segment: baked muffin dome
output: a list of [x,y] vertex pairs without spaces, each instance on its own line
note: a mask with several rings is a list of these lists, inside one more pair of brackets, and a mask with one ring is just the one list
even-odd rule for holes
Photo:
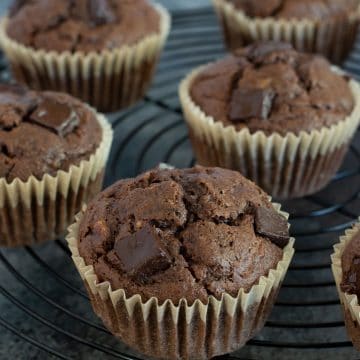
[[216,168],[195,167],[183,170],[152,170],[133,179],[121,180],[97,196],[89,205],[81,221],[78,242],[79,253],[87,265],[92,265],[100,282],[109,281],[113,290],[124,288],[127,298],[140,293],[143,301],[155,296],[161,303],[170,298],[176,305],[182,297],[190,304],[199,299],[205,303],[211,294],[219,300],[224,292],[236,297],[240,288],[248,291],[263,275],[267,276],[270,269],[275,269],[283,254],[282,248],[288,243],[289,237],[287,220],[275,210],[264,192],[237,172]]
[[85,53],[93,51],[111,50],[126,45],[132,45],[150,34],[160,32],[160,18],[158,12],[145,0],[35,0],[33,1],[16,1],[11,10],[7,30],[8,35],[14,40],[26,46],[48,51],[55,50],[59,52],[70,51],[70,52],[81,51]]
[[274,0],[269,0],[265,1],[259,0],[225,0],[231,3],[238,9],[244,11],[246,15],[253,17],[272,17],[286,19],[307,19],[320,21],[326,19],[336,18],[346,16],[357,9],[359,5],[358,0]]
[[102,131],[95,114],[89,107],[74,98],[62,93],[29,91],[19,86],[7,85],[0,85],[0,178],[5,178],[8,183],[16,179],[26,181],[31,175],[40,180],[46,174],[55,176],[58,170],[68,171],[70,165],[77,165],[83,160],[87,160],[97,149],[102,139]]
[[238,130],[247,127],[251,133],[262,130],[267,134],[276,132],[282,135],[291,132],[298,134],[302,131],[309,132],[336,124],[352,113],[354,106],[354,99],[346,77],[335,72],[328,61],[321,56],[301,53],[294,50],[291,45],[283,43],[268,42],[255,44],[240,50],[224,59],[205,67],[195,78],[190,89],[190,94],[193,101],[207,115],[227,125],[232,125]]

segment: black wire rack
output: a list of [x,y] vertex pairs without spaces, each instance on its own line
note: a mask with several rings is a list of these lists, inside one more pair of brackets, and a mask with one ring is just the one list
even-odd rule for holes
[[[296,237],[296,254],[274,309],[262,332],[242,349],[235,353],[221,358],[228,359],[359,359],[346,335],[339,302],[330,268],[330,256],[333,244],[337,242],[339,236],[360,215],[360,133],[358,132],[343,166],[326,189],[315,195],[298,200],[283,203],[285,210],[291,213],[292,235]],[[65,241],[61,239],[44,245],[17,249],[0,249],[0,324],[1,328],[0,359],[110,359],[115,358],[127,360],[139,358],[111,335],[92,312],[87,295],[74,267]],[[177,95],[177,86],[182,77],[194,67],[222,56],[225,52],[217,22],[211,8],[188,12],[177,12],[173,17],[173,28],[153,86],[143,101],[126,111],[108,115],[115,131],[114,144],[110,158],[106,179],[106,185],[113,183],[116,179],[133,176],[162,162],[166,162],[178,167],[192,166],[195,162],[188,139]],[[360,43],[343,67],[355,76],[360,75]],[[5,63],[1,67],[1,79],[6,81],[10,78]]]

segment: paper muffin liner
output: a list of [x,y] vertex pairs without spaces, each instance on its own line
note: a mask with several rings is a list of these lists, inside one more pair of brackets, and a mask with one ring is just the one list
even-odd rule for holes
[[[276,269],[272,269],[267,276],[260,277],[258,284],[253,286],[246,294],[242,288],[236,297],[224,293],[220,300],[210,295],[206,305],[198,299],[190,306],[185,299],[181,299],[177,306],[169,299],[160,305],[157,298],[151,298],[144,303],[139,294],[128,298],[124,289],[112,290],[109,282],[100,283],[92,265],[87,266],[78,249],[78,235],[80,222],[86,207],[84,207],[82,212],[77,215],[75,223],[69,227],[67,239],[73,260],[86,287],[94,310],[111,332],[125,343],[145,355],[160,359],[207,359],[214,356],[234,351],[243,345],[261,329],[273,306],[282,282],[294,253],[294,238],[290,239],[289,243],[283,250],[283,256],[277,265]],[[280,205],[273,204],[275,209],[288,218],[288,214],[280,211]]]
[[342,291],[340,286],[343,278],[342,265],[341,258],[346,247],[352,239],[360,230],[360,221],[350,229],[346,230],[345,235],[340,238],[340,242],[334,246],[334,252],[331,257],[332,263],[332,269],[336,284],[337,290],[339,295],[343,310],[345,321],[345,325],[348,333],[356,349],[360,352],[360,307],[357,295],[348,294]]
[[81,161],[78,165],[71,165],[68,171],[59,170],[54,177],[46,173],[40,181],[32,175],[25,183],[17,178],[9,184],[5,178],[0,178],[0,246],[11,247],[25,245],[30,245],[48,240],[52,240],[65,235],[67,227],[73,222],[75,216],[81,209],[83,205],[101,190],[105,167],[112,141],[112,131],[111,126],[102,114],[97,114],[97,118],[102,130],[102,140],[95,152],[86,160]]
[[335,63],[339,63],[344,60],[352,48],[355,42],[360,18],[360,4],[357,11],[350,13],[347,18],[342,18],[317,21],[306,19],[302,20],[296,19],[278,19],[271,17],[264,18],[247,16],[243,11],[235,8],[233,4],[225,0],[212,0],[222,27],[225,41],[228,48],[232,50],[252,43],[258,41],[264,41],[269,40],[291,42],[294,47],[300,51],[318,53],[322,54],[327,57]]
[[[277,133],[266,135],[262,130],[251,134],[249,129],[236,130],[234,126],[227,126],[204,113],[191,99],[190,91],[193,80],[206,66],[206,65],[195,70],[181,82],[179,93],[184,115],[189,128],[189,133],[193,149],[198,163],[205,166],[217,166],[237,170],[255,182],[268,193],[277,198],[292,198],[299,197],[313,193],[321,189],[329,182],[340,166],[359,123],[360,115],[360,85],[353,80],[348,81],[354,98],[354,109],[350,115],[338,124],[309,132],[302,131],[298,135],[290,132],[284,136]],[[336,67],[334,71],[341,72]]]
[[170,29],[170,17],[166,9],[159,5],[154,5],[160,16],[160,31],[147,36],[135,45],[121,47],[113,50],[85,53],[79,51],[74,53],[38,50],[23,45],[15,41],[8,36],[6,31],[8,22],[8,18],[3,19],[0,28],[0,43],[10,63],[13,74],[17,81],[26,85],[35,90],[49,90],[65,92],[74,96],[95,107],[100,111],[106,112],[118,110],[129,106],[142,98],[150,85],[156,66]]

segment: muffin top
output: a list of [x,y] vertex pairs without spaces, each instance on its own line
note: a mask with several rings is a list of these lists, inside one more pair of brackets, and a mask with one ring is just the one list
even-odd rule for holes
[[341,286],[342,291],[351,294],[356,294],[360,299],[360,231],[355,234],[355,235],[350,242],[346,247],[343,253],[341,260],[343,275]]
[[127,297],[140,293],[144,302],[153,296],[161,303],[170,298],[176,304],[182,297],[192,304],[197,298],[206,303],[210,294],[220,299],[223,292],[236,296],[241,287],[248,291],[260,278],[276,267],[283,254],[282,248],[289,242],[287,220],[275,210],[263,191],[237,172],[216,168],[195,167],[181,170],[152,170],[133,179],[121,180],[97,196],[90,204],[81,222],[78,242],[80,255],[84,258],[87,265],[93,265],[100,282],[109,280],[113,290],[124,289]]
[[98,51],[117,48],[126,45],[133,45],[148,35],[159,31],[160,18],[158,12],[145,0],[21,0],[16,0],[9,13],[10,18],[7,29],[8,35],[13,39],[27,46],[48,51],[54,50],[59,52],[68,51],[72,52],[79,51],[85,52]]
[[10,183],[16,178],[26,181],[31,175],[40,180],[45,174],[56,175],[58,170],[67,171],[72,164],[77,165],[82,160],[88,159],[96,150],[102,140],[102,130],[93,111],[79,101],[67,95],[53,92],[40,92],[28,91],[21,87],[8,85],[0,85],[0,177]]
[[284,135],[290,132],[298,134],[302,131],[309,132],[336,124],[350,115],[354,107],[354,100],[347,77],[338,74],[333,71],[328,61],[319,55],[305,54],[295,51],[290,44],[270,42],[265,42],[252,45],[246,48],[240,49],[234,54],[207,66],[196,76],[191,85],[190,92],[191,98],[202,110],[205,114],[227,125],[232,125],[238,130],[248,128],[251,133],[261,130],[268,134],[276,132]]
[[316,21],[320,21],[325,19],[343,17],[355,11],[359,6],[359,0],[265,0],[225,0],[231,3],[238,9],[244,11],[249,17],[271,17],[287,19],[308,19]]

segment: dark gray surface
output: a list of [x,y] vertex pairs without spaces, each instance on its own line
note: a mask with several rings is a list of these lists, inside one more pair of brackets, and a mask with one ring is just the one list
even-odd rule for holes
[[0,12],[1,14],[5,12],[7,8],[12,1],[10,0],[1,0],[0,3]]

